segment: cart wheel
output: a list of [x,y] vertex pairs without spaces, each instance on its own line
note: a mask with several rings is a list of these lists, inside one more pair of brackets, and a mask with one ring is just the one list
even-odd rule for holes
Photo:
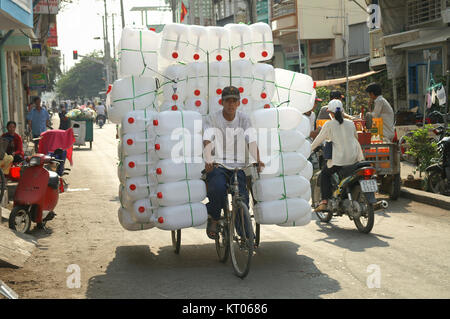
[[171,231],[172,237],[172,243],[174,250],[175,253],[178,254],[179,254],[180,250],[181,240],[181,230],[177,230],[175,231]]
[[90,143],[90,148],[92,151],[92,141],[88,142]]
[[400,174],[395,174],[392,179],[391,185],[390,187],[389,196],[391,200],[397,200],[400,194],[401,186],[401,178]]

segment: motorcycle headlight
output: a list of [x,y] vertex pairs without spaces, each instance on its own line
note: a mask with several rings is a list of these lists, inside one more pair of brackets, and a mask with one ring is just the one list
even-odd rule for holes
[[40,165],[41,161],[42,160],[38,157],[32,157],[30,160],[29,164],[31,165],[29,166],[36,166]]

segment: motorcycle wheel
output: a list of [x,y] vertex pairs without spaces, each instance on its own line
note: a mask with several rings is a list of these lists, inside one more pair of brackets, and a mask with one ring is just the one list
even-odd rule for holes
[[374,213],[373,204],[369,203],[366,197],[362,191],[359,185],[355,187],[352,196],[352,198],[360,204],[362,209],[361,216],[356,218],[354,218],[354,222],[359,232],[366,233],[370,233],[373,227],[374,223]]
[[[320,185],[319,176],[321,175],[314,175],[311,181],[311,193],[313,206],[316,207],[320,202],[321,195],[320,194]],[[320,221],[328,223],[332,218],[332,213],[330,212],[316,212],[316,214]]]
[[433,171],[427,174],[427,184],[428,190],[434,193],[439,194],[443,194],[445,191],[445,182],[442,178],[441,172],[435,171]]
[[30,232],[31,224],[31,217],[29,211],[29,207],[27,206],[15,206],[12,210],[9,217],[9,228],[16,231],[20,233],[28,233]]

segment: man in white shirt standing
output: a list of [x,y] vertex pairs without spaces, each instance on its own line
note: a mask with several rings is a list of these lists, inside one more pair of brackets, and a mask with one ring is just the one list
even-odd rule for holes
[[387,142],[392,142],[395,135],[394,120],[394,113],[393,109],[387,100],[381,95],[382,93],[381,86],[376,83],[370,83],[366,89],[366,91],[369,95],[370,99],[370,103],[373,104],[373,110],[371,114],[375,118],[383,118],[383,139]]
[[[212,113],[207,117],[205,122],[203,139],[204,149],[205,167],[207,174],[207,195],[210,202],[206,205],[209,217],[208,221],[207,234],[209,238],[215,239],[217,235],[217,221],[219,220],[221,210],[225,205],[227,180],[233,173],[233,171],[220,167],[215,167],[213,162],[223,164],[233,169],[245,167],[246,157],[246,146],[248,145],[250,154],[255,158],[258,164],[258,171],[265,165],[260,161],[259,154],[256,142],[256,133],[255,129],[251,127],[251,122],[248,116],[244,113],[236,110],[240,104],[240,92],[236,87],[230,86],[224,88],[222,92],[222,101],[223,109],[219,111]],[[239,170],[238,174],[239,190],[240,194],[245,198],[245,202],[248,208],[249,197],[246,186],[246,177],[243,170]]]

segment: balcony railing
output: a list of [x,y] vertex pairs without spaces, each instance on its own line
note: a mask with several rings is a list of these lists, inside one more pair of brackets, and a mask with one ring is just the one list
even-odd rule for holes
[[272,0],[272,19],[274,19],[288,15],[297,13],[296,12],[296,5],[294,0]]

